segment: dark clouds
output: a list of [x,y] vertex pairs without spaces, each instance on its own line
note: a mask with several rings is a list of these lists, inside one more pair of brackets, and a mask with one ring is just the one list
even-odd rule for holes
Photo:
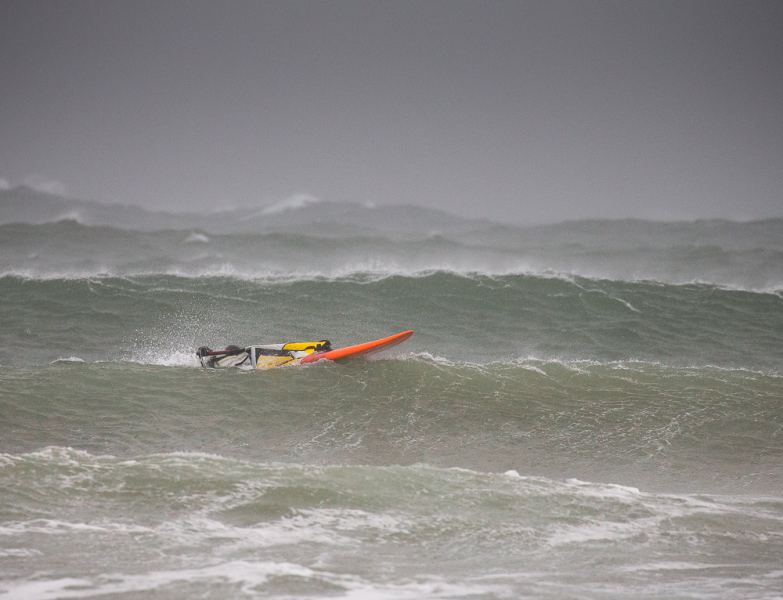
[[466,214],[534,221],[593,216],[684,218],[719,216],[749,219],[783,212],[783,2],[279,2],[50,2],[3,0],[0,11],[0,178],[16,183],[31,179],[62,184],[74,195],[152,206],[199,209],[269,202],[302,191],[329,199],[429,205]]

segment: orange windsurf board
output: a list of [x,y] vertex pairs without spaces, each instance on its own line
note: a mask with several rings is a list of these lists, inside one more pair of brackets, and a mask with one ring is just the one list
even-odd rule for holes
[[315,362],[321,360],[330,360],[334,361],[356,356],[361,356],[387,349],[405,341],[413,335],[414,330],[407,330],[379,339],[363,343],[345,347],[311,354],[300,359],[300,364],[305,364]]

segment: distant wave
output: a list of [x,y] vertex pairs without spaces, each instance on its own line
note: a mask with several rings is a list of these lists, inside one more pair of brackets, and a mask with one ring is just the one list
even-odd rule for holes
[[[242,282],[272,285],[281,284],[330,282],[339,283],[374,283],[396,278],[421,279],[441,275],[451,276],[471,280],[523,277],[557,280],[569,283],[583,282],[629,284],[681,287],[701,287],[730,292],[770,295],[783,299],[783,282],[766,287],[756,288],[697,279],[674,282],[652,279],[615,279],[549,271],[539,272],[527,269],[500,271],[484,271],[449,269],[432,269],[408,270],[402,269],[374,270],[348,268],[331,271],[244,271],[226,264],[218,268],[192,269],[142,270],[130,272],[108,269],[38,272],[32,269],[12,269],[0,272],[0,278],[14,279],[28,281],[81,281],[121,279],[133,280],[160,277],[169,277],[185,280],[219,281],[227,279]],[[615,299],[633,311],[639,310],[621,298]]]
[[[783,244],[767,231],[756,237],[752,235],[724,237],[709,230],[709,235],[694,226],[691,240],[685,243],[688,231],[671,234],[664,226],[634,238],[635,225],[608,238],[567,224],[545,236],[540,230],[508,229],[486,229],[467,234],[415,236],[405,235],[323,237],[287,232],[233,235],[208,235],[200,230],[140,232],[101,227],[89,227],[71,221],[45,225],[0,225],[0,273],[35,279],[67,279],[109,276],[175,275],[185,277],[230,277],[247,280],[294,280],[363,277],[375,279],[400,275],[413,277],[441,271],[467,275],[499,276],[521,274],[634,282],[653,281],[670,284],[704,283],[730,289],[776,293],[783,289]],[[768,225],[783,239],[783,226]]]
[[288,211],[299,210],[323,201],[319,198],[308,194],[297,194],[292,196],[261,209],[258,214],[263,215],[274,215]]

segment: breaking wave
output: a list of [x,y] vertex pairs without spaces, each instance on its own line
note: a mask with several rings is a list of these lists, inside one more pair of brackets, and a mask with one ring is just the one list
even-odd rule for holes
[[[590,221],[539,227],[500,226],[407,207],[370,208],[298,198],[259,214],[171,215],[37,197],[29,190],[6,190],[0,206],[0,348],[0,597],[38,599],[121,595],[162,597],[515,598],[779,598],[783,576],[778,559],[783,553],[783,221],[666,223]],[[417,331],[405,344],[371,359],[265,371],[195,369],[194,348],[328,338],[338,347],[406,329]],[[46,222],[70,213],[81,221]],[[6,222],[19,215],[38,225]]]
[[[68,279],[104,276],[168,275],[186,277],[231,277],[247,280],[260,280],[368,277],[415,276],[435,272],[490,275],[532,275],[635,282],[650,281],[671,284],[708,284],[731,289],[779,293],[783,288],[783,245],[767,239],[767,247],[742,242],[741,234],[727,239],[714,233],[697,245],[683,233],[673,236],[661,225],[661,240],[633,238],[634,227],[617,225],[619,240],[593,232],[587,235],[564,226],[547,233],[536,230],[482,229],[457,235],[359,234],[336,237],[325,237],[281,231],[256,234],[208,234],[199,230],[139,232],[65,221],[39,225],[16,224],[0,225],[0,274],[35,279]],[[706,237],[696,224],[692,235]],[[783,225],[778,227],[783,240]]]
[[[671,587],[699,598],[741,598],[752,585],[754,598],[774,598],[782,577],[776,557],[783,551],[783,537],[766,537],[767,556],[748,561],[747,543],[778,529],[783,518],[781,498],[648,493],[630,486],[524,476],[515,471],[492,473],[418,465],[386,467],[288,464],[235,460],[212,454],[179,452],[141,455],[126,459],[51,446],[33,453],[0,455],[0,481],[23,497],[39,499],[58,497],[63,504],[57,510],[47,501],[35,500],[36,517],[8,520],[0,529],[0,539],[15,547],[19,559],[66,546],[84,553],[92,568],[75,577],[69,570],[73,559],[63,558],[61,565],[42,576],[0,583],[7,598],[62,598],[151,592],[173,597],[191,594],[194,590],[212,595],[285,595],[350,598],[561,597],[621,597],[633,591],[665,595]],[[429,568],[439,574],[420,575],[414,561],[404,559],[412,546],[431,557]],[[598,564],[614,585],[595,594],[593,581]],[[125,516],[128,506],[145,505],[145,519],[132,525]],[[381,556],[396,568],[386,571],[369,557]],[[149,567],[147,556],[170,557],[183,552],[183,559],[159,558]],[[660,556],[675,556],[678,560],[660,561]]]

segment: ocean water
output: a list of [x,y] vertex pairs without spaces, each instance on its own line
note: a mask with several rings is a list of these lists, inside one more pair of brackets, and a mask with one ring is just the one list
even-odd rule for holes
[[[531,228],[460,223],[460,231],[438,228],[438,222],[377,235],[362,227],[321,236],[284,229],[256,233],[195,230],[139,231],[68,221],[0,226],[0,599],[109,598],[760,598],[783,598],[783,221],[666,223],[600,221]],[[267,371],[201,370],[193,353],[196,347],[328,338],[338,347],[410,328],[417,332],[408,342],[372,359]]]

